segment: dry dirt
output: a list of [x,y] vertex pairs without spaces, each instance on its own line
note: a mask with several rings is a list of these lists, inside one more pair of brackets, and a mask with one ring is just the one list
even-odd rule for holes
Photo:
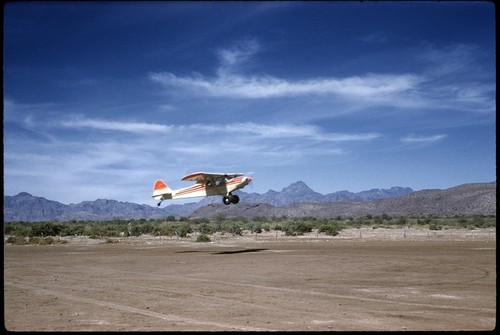
[[314,233],[302,237],[285,237],[275,232],[239,237],[215,236],[213,243],[197,243],[193,240],[146,236],[106,240],[93,240],[83,237],[70,238],[68,243],[43,246],[4,245],[4,327],[11,331],[318,331],[354,331],[493,330],[496,325],[496,230],[431,232],[432,231],[350,229],[333,238]]

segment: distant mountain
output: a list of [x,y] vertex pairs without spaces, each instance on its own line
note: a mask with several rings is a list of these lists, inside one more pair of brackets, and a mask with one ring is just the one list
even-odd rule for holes
[[22,192],[15,196],[4,196],[4,222],[21,221],[33,222],[37,221],[56,220],[64,221],[79,220],[94,220],[96,221],[118,219],[140,219],[163,218],[171,215],[182,216],[189,216],[199,205],[195,203],[180,205],[175,204],[162,208],[126,202],[121,202],[114,200],[98,199],[94,201],[86,201],[76,204],[71,204],[67,205],[54,201],[48,200],[42,197],[37,197],[25,192]]
[[248,194],[242,191],[235,192],[247,203],[263,203],[272,205],[278,207],[288,206],[296,203],[309,202],[327,202],[350,201],[363,202],[402,196],[413,192],[412,188],[394,187],[387,189],[373,189],[357,193],[353,193],[348,191],[341,191],[324,195],[314,191],[310,188],[302,181],[298,181],[284,188],[279,192],[271,190],[263,194],[252,193]]
[[283,188],[281,192],[277,192],[273,190],[270,190],[262,195],[255,193],[248,194],[242,191],[236,192],[247,203],[264,203],[280,207],[289,205],[293,203],[302,202],[319,202],[325,196],[312,190],[303,181],[299,181],[289,185],[288,187]]
[[52,201],[41,197],[35,197],[26,192],[22,192],[15,196],[4,196],[4,221],[29,221],[46,220],[59,217],[65,213],[67,209],[67,206],[56,201]]
[[143,219],[162,218],[169,216],[198,217],[212,218],[221,213],[228,217],[281,216],[296,217],[307,216],[324,217],[342,215],[358,216],[368,214],[444,214],[448,215],[459,214],[477,214],[492,215],[496,214],[496,183],[467,184],[444,190],[426,190],[414,192],[409,188],[395,187],[388,189],[374,189],[357,193],[342,191],[323,195],[312,190],[301,180],[284,188],[279,192],[271,190],[263,194],[238,192],[241,200],[238,205],[223,206],[220,197],[208,197],[194,203],[169,205],[163,208],[113,200],[100,199],[67,205],[23,192],[13,196],[4,196],[4,222],[21,221],[33,222],[37,221],[56,220],[64,221],[79,220]]
[[[496,215],[496,182],[486,183],[466,184],[443,190],[425,190],[409,193],[399,197],[385,198],[367,202],[361,201],[313,202],[305,202],[295,203],[285,207],[279,207],[268,204],[243,204],[237,207],[226,206],[217,204],[202,207],[193,212],[191,217],[195,218],[200,217],[212,218],[216,215],[223,215],[227,217],[251,217],[256,216],[273,217],[302,217],[306,216],[319,217],[351,216],[356,217],[369,214],[376,215],[386,214],[395,215],[425,215],[429,214],[442,215]],[[374,193],[370,194],[361,192],[365,196],[372,197]]]

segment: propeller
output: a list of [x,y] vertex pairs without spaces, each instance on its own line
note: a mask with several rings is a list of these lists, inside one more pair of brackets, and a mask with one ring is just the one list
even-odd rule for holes
[[252,172],[245,173],[245,176],[248,176],[252,178],[252,180],[249,184],[252,192],[253,194],[253,185],[255,181],[254,176],[253,178],[254,172],[250,171]]

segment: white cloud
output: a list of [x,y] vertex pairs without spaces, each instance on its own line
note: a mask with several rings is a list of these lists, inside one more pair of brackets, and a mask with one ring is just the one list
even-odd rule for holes
[[106,130],[122,132],[143,133],[141,134],[155,133],[166,134],[170,138],[189,139],[192,141],[202,137],[205,142],[207,136],[215,133],[221,136],[227,135],[234,138],[234,134],[238,134],[240,138],[250,134],[253,140],[279,139],[306,139],[318,141],[340,142],[355,141],[363,141],[372,140],[381,136],[376,133],[328,133],[323,131],[320,127],[306,124],[304,125],[282,124],[270,125],[251,122],[224,124],[200,124],[178,125],[167,125],[155,123],[140,123],[134,122],[112,121],[84,118],[79,118],[75,120],[54,122],[52,126],[79,129],[83,129],[88,128],[96,130]]
[[441,135],[425,136],[417,136],[412,134],[402,138],[401,137],[401,142],[408,143],[432,143],[440,141],[446,137],[446,135],[440,134]]
[[207,79],[198,75],[181,77],[168,72],[150,74],[150,79],[165,86],[174,87],[203,93],[214,96],[257,99],[306,95],[310,94],[331,95],[348,98],[367,99],[379,99],[407,92],[415,88],[422,79],[412,74],[394,75],[385,75],[369,74],[363,77],[357,76],[345,78],[339,78],[316,79],[297,81],[291,81],[270,76],[248,76],[220,73],[217,78]]
[[419,68],[420,73],[372,73],[343,77],[320,77],[298,80],[287,79],[264,74],[247,74],[243,66],[249,63],[261,48],[256,40],[247,40],[230,48],[217,50],[220,62],[215,76],[205,76],[199,73],[182,76],[169,72],[154,72],[149,74],[150,80],[163,86],[171,92],[239,99],[261,99],[315,96],[335,100],[343,99],[352,104],[363,104],[367,106],[382,105],[404,108],[449,109],[460,111],[490,113],[496,109],[494,97],[495,87],[488,73],[481,71],[481,66],[478,60],[480,56],[476,48],[466,45],[453,45],[439,49],[423,45],[415,57],[422,62],[423,66]]
[[258,99],[307,95],[311,94],[328,95],[360,99],[379,99],[390,95],[394,95],[413,90],[423,79],[413,74],[369,74],[362,76],[354,76],[343,78],[317,78],[302,80],[289,80],[267,75],[245,75],[241,73],[242,65],[248,63],[261,47],[256,39],[247,39],[228,48],[216,50],[220,61],[216,77],[205,77],[198,73],[188,76],[178,76],[170,72],[158,72],[150,73],[149,78],[153,81],[170,88],[175,88],[218,97],[224,97]]
[[58,127],[73,128],[88,128],[100,130],[106,130],[126,132],[137,133],[149,133],[156,132],[164,133],[169,131],[172,127],[164,125],[148,123],[128,122],[108,121],[104,120],[92,119],[85,119],[81,118],[83,119],[78,119],[66,121],[59,121],[54,124]]
[[[152,183],[157,178],[165,178],[168,183],[174,181],[172,187],[183,186],[174,184],[183,173],[203,169],[232,170],[244,167],[263,168],[294,165],[312,159],[342,155],[342,149],[328,145],[321,145],[315,133],[319,131],[324,138],[330,134],[310,125],[298,125],[278,126],[241,123],[234,128],[229,125],[198,125],[164,126],[170,129],[168,133],[154,133],[149,136],[145,133],[140,136],[129,136],[125,143],[115,136],[89,136],[89,141],[80,141],[77,132],[53,132],[53,141],[41,142],[29,138],[9,137],[6,144],[5,164],[6,194],[14,194],[23,191],[68,203],[101,198],[108,198],[146,203],[150,200]],[[99,131],[103,120],[83,119],[78,123],[67,125],[73,129]],[[104,122],[106,130],[122,131],[136,124],[123,122],[110,123]],[[45,127],[35,119],[33,127],[50,133],[50,127]],[[349,135],[353,141],[359,139],[358,135]],[[123,193],[129,189],[135,189],[134,194]],[[160,129],[165,125],[156,124]],[[242,133],[246,128],[251,131]]]
[[260,45],[256,39],[247,39],[235,44],[229,48],[222,48],[217,50],[216,53],[219,58],[221,62],[221,68],[218,70],[228,70],[248,61],[252,56],[260,50]]

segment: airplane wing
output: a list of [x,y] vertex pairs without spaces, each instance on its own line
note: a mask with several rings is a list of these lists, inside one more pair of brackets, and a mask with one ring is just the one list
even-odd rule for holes
[[245,174],[243,173],[221,173],[201,172],[198,172],[190,174],[182,178],[182,181],[194,181],[198,183],[203,183],[210,180],[216,180],[221,179],[227,177],[233,178],[237,176],[241,176]]

